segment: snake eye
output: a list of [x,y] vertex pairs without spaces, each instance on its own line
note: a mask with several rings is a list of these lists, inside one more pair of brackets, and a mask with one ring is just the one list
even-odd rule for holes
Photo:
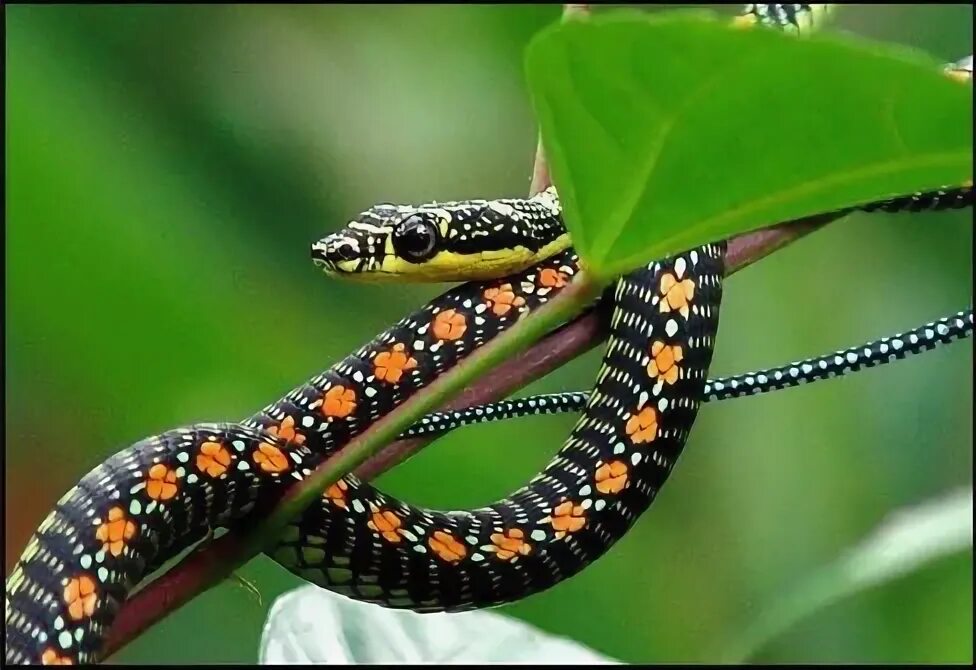
[[419,262],[431,256],[437,241],[437,228],[418,215],[411,215],[393,233],[393,245],[396,252],[405,259]]

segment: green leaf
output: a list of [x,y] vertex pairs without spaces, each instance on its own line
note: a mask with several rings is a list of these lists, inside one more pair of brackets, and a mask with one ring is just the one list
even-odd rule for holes
[[866,589],[891,581],[917,570],[940,558],[972,548],[973,492],[969,487],[907,509],[899,510],[867,537],[834,562],[826,566],[770,605],[738,638],[734,647],[725,653],[726,661],[739,662],[747,660],[773,639],[807,616],[837,601]]
[[402,664],[462,663],[595,664],[618,663],[573,641],[540,631],[518,620],[488,611],[477,611],[455,614],[421,614],[407,610],[394,610],[352,600],[313,586],[306,586],[284,595],[276,601],[267,619],[261,641],[260,664]]
[[651,259],[766,225],[919,190],[972,180],[972,87],[942,75],[940,62],[904,48],[820,34],[801,39],[772,29],[744,29],[687,12],[651,16],[626,12],[550,26],[534,38],[526,54],[527,75],[553,180],[560,192],[566,224],[590,271],[605,280]]

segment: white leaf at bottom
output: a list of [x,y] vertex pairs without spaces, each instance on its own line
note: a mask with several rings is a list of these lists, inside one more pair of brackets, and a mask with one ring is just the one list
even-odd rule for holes
[[604,664],[617,662],[571,640],[548,634],[518,620],[485,610],[451,614],[442,613],[420,614],[406,610],[396,610],[356,601],[310,585],[285,594],[273,604],[263,630],[259,659],[262,664],[453,663]]

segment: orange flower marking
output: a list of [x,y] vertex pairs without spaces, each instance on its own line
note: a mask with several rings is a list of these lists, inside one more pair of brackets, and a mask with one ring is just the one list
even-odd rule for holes
[[204,472],[211,477],[218,477],[226,472],[232,459],[230,452],[220,442],[208,440],[201,445],[200,452],[196,458],[196,465],[198,469]]
[[596,487],[602,494],[615,494],[620,492],[626,485],[628,478],[628,467],[623,461],[614,461],[602,465],[597,469],[595,477],[596,483]]
[[161,463],[156,463],[148,470],[148,478],[146,484],[146,491],[148,496],[153,499],[159,501],[164,501],[172,499],[177,494],[176,472]]
[[565,501],[554,508],[551,518],[551,523],[555,531],[555,535],[556,539],[560,539],[566,535],[578,531],[586,525],[585,510],[581,505],[575,505],[570,501]]
[[348,489],[347,483],[343,480],[339,480],[327,488],[323,495],[327,499],[333,504],[342,509],[347,509],[347,498],[346,493]]
[[434,317],[432,328],[433,335],[441,340],[456,340],[463,336],[467,328],[466,317],[452,308],[440,312]]
[[287,457],[278,447],[263,441],[253,453],[253,460],[263,471],[271,473],[279,473],[287,470],[289,466]]
[[683,317],[687,318],[689,313],[689,304],[694,297],[695,285],[691,279],[685,279],[679,282],[672,273],[666,273],[661,276],[660,287],[660,292],[663,297],[659,304],[661,312],[678,311]]
[[655,378],[659,377],[668,384],[673,384],[678,380],[679,367],[675,364],[683,360],[683,352],[680,345],[666,345],[660,341],[655,341],[652,345],[650,351],[652,358],[646,369],[650,377]]
[[266,429],[268,433],[279,438],[286,443],[286,446],[292,444],[299,445],[303,444],[305,440],[305,436],[295,430],[295,419],[291,416],[286,416],[280,425],[274,425],[270,426]]
[[541,287],[550,288],[560,288],[565,286],[569,278],[563,273],[551,268],[544,268],[539,275],[539,283]]
[[43,651],[41,658],[41,664],[46,665],[73,665],[74,663],[73,659],[68,655],[60,656],[54,647],[48,647]]
[[646,407],[637,414],[631,416],[628,420],[625,429],[628,436],[630,436],[634,444],[639,444],[654,441],[657,435],[657,413],[655,409],[651,407]]
[[97,600],[96,587],[95,581],[85,573],[78,577],[72,578],[64,588],[63,597],[65,602],[68,606],[68,613],[71,618],[76,621],[93,614]]
[[397,531],[402,524],[401,519],[392,511],[380,509],[372,513],[371,518],[367,525],[371,529],[379,534],[386,540],[392,543],[397,543],[401,541],[401,538]]
[[329,389],[323,397],[321,408],[322,413],[327,417],[338,418],[343,418],[353,413],[356,408],[356,395],[354,390],[341,385],[336,385]]
[[135,535],[137,528],[135,523],[127,518],[122,507],[117,506],[110,509],[106,517],[96,531],[96,538],[103,543],[103,550],[117,557],[121,554],[126,542]]
[[531,551],[531,545],[524,540],[524,532],[520,529],[517,528],[508,530],[503,533],[495,533],[490,536],[492,542],[496,549],[495,556],[502,560],[510,560],[520,555],[528,555]]
[[525,304],[525,300],[523,297],[516,295],[510,283],[505,283],[501,287],[495,288],[489,288],[484,291],[483,296],[488,303],[492,310],[497,316],[502,316],[509,312],[512,307],[518,308]]
[[436,530],[428,540],[428,544],[435,554],[445,561],[452,563],[456,563],[465,558],[467,551],[465,546],[449,533],[444,531]]
[[417,361],[405,352],[405,347],[402,343],[398,343],[391,350],[378,353],[374,359],[374,374],[378,380],[396,383],[400,380],[404,372],[417,367]]

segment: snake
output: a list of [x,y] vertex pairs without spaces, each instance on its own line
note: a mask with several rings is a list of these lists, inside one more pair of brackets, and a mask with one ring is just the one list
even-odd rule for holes
[[[579,259],[563,226],[558,195],[553,187],[531,198],[374,206],[312,247],[313,261],[330,275],[379,280],[467,281],[430,301],[339,362],[245,420],[233,423],[197,423],[140,440],[97,465],[63,496],[33,534],[5,585],[6,663],[69,664],[99,662],[107,632],[128,594],[154,570],[218,528],[236,528],[269,511],[287,489],[306,478],[320,462],[492,339],[558,295],[579,271]],[[718,326],[726,244],[720,240],[653,262],[617,279],[605,297],[613,306],[608,343],[596,381],[579,420],[559,452],[527,485],[496,503],[477,509],[444,512],[420,508],[396,499],[349,475],[338,481],[284,531],[268,554],[301,578],[356,599],[420,612],[458,611],[504,604],[544,590],[574,575],[605,553],[650,505],[680,456],[702,400]],[[972,185],[907,196],[939,210]],[[793,12],[791,25],[802,26],[805,12]]]

